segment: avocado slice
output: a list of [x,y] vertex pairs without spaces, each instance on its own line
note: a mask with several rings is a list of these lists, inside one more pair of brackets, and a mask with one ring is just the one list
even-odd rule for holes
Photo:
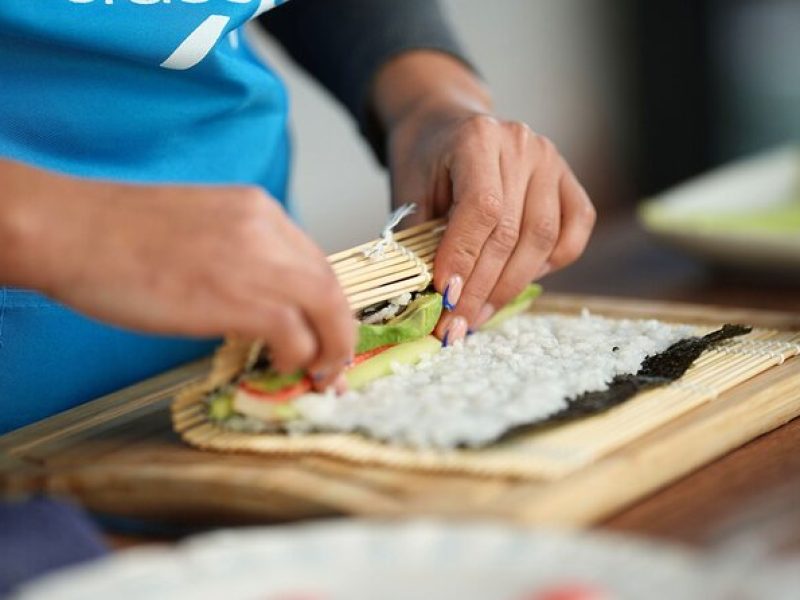
[[384,324],[376,325],[361,325],[359,328],[356,354],[360,354],[381,346],[398,344],[408,342],[429,334],[434,329],[442,310],[442,298],[440,294],[433,292],[419,295],[405,309],[401,314]]
[[345,376],[349,388],[355,390],[361,388],[376,379],[392,374],[392,363],[409,364],[416,364],[426,354],[432,354],[438,352],[441,348],[441,342],[436,338],[430,335],[425,335],[424,337],[403,343],[397,346],[392,347],[346,371]]
[[210,420],[220,422],[226,420],[234,414],[233,403],[233,394],[230,392],[220,392],[212,397],[209,401],[208,413]]
[[529,284],[521,293],[492,316],[479,330],[489,330],[497,327],[503,322],[508,319],[524,312],[530,307],[533,302],[542,292],[542,287],[537,284]]

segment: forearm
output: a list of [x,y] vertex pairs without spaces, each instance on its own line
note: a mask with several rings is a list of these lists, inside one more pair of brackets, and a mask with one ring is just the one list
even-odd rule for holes
[[371,92],[371,108],[381,127],[388,132],[398,123],[412,116],[423,116],[448,119],[477,114],[490,114],[492,110],[492,101],[487,89],[473,72],[460,61],[446,54],[433,51],[420,50],[404,53],[385,64],[376,75]]
[[453,57],[455,62],[468,62],[463,51],[448,25],[439,2],[435,0],[294,0],[262,15],[259,22],[283,45],[293,58],[337,98],[352,114],[380,159],[384,158],[384,128],[376,122],[370,104],[370,96],[377,73],[395,58],[422,49]]
[[277,369],[288,373],[304,367],[322,375],[315,384],[324,387],[335,381],[356,345],[348,303],[321,251],[297,229],[277,202],[255,186],[131,184],[66,176],[0,159],[0,284],[35,289],[92,318],[138,331],[206,337],[232,333],[254,339],[264,339]]

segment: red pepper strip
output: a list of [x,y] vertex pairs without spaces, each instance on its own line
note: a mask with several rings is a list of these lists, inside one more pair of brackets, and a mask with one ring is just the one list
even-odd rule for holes
[[362,353],[355,356],[352,364],[350,367],[357,365],[387,350],[392,347],[392,344],[387,344],[389,345],[380,346],[367,351]]
[[[312,390],[312,382],[307,376],[296,383],[277,391],[266,391],[258,388],[246,381],[242,381],[239,385],[240,388],[256,399],[279,404],[287,403],[296,398]],[[355,356],[351,367],[360,364],[369,359],[389,349],[392,344],[381,346]]]
[[312,389],[311,380],[307,377],[305,377],[298,382],[280,390],[270,392],[259,389],[245,381],[239,384],[240,388],[256,399],[279,404],[286,403],[303,394],[308,392]]

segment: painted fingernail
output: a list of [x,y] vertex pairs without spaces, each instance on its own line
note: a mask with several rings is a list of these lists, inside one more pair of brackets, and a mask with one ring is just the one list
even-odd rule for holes
[[454,275],[448,279],[444,290],[442,303],[444,309],[451,311],[455,308],[461,295],[463,287],[463,280],[459,275]]
[[474,327],[478,328],[485,324],[493,315],[495,313],[495,309],[492,305],[487,303],[480,310],[475,322]]
[[316,382],[322,381],[327,376],[328,372],[329,371],[316,371],[311,374],[312,380]]
[[340,395],[346,392],[348,388],[347,380],[344,376],[340,374],[331,386],[337,395]]
[[446,347],[464,339],[467,332],[467,323],[464,317],[459,316],[454,318],[446,331],[442,341],[442,346]]

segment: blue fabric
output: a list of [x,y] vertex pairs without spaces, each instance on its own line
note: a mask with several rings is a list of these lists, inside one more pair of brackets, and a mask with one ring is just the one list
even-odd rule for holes
[[34,499],[23,502],[7,503],[0,501],[0,597],[26,582],[51,571],[101,557],[109,552],[96,525],[78,508],[65,503],[43,499]]
[[[0,13],[0,156],[77,176],[143,183],[235,183],[259,185],[280,200],[286,197],[290,152],[287,130],[288,97],[280,79],[253,54],[240,30],[246,22],[279,2],[272,0],[208,0],[204,2],[133,0],[1,0]],[[212,342],[139,335],[93,322],[33,292],[0,288],[0,433],[10,430],[114,390],[210,351]]]
[[4,288],[0,292],[0,432],[8,431],[106,394],[172,367],[211,352],[216,342],[212,340],[196,340],[143,335],[108,326],[89,319],[61,305],[28,291]]

